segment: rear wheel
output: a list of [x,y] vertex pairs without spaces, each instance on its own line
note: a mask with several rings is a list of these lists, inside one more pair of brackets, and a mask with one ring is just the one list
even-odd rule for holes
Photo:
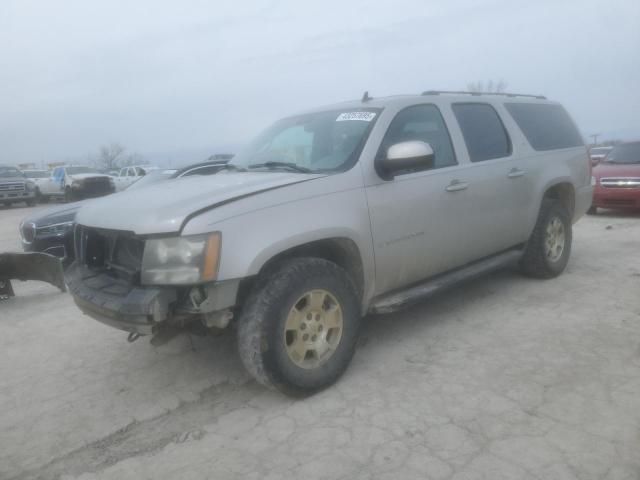
[[528,242],[520,264],[521,270],[527,275],[539,278],[552,278],[558,276],[565,268],[569,259],[572,240],[572,225],[570,213],[561,203],[552,199],[544,199],[541,208],[537,222]]
[[241,358],[246,368],[260,383],[279,390],[288,395],[301,396],[313,393],[334,383],[346,369],[354,353],[360,325],[360,312],[358,296],[352,281],[343,269],[331,262],[315,258],[302,258],[286,261],[267,277],[259,280],[256,287],[246,302],[238,325],[238,345]]

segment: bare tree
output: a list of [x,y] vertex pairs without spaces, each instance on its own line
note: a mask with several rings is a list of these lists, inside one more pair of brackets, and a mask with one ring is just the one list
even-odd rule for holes
[[113,141],[110,145],[104,145],[100,147],[98,162],[102,168],[109,170],[117,168],[121,159],[125,151],[125,147]]
[[486,83],[482,81],[472,82],[467,84],[467,91],[475,93],[501,93],[505,92],[507,87],[507,83],[502,80],[495,82],[490,79]]

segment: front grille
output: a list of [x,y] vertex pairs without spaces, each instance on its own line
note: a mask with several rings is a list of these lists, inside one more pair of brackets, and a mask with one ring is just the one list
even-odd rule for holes
[[87,195],[101,195],[111,193],[112,189],[111,184],[108,178],[97,177],[93,178],[88,178],[84,179],[82,185]]
[[25,186],[24,182],[7,182],[5,183],[0,183],[0,191],[20,192],[25,190]]
[[86,265],[92,269],[128,279],[131,283],[139,284],[144,248],[144,241],[130,232],[111,230],[98,229],[77,225],[75,229],[74,238],[76,257],[80,263]]
[[640,188],[640,178],[602,178],[600,181],[601,186],[607,188]]

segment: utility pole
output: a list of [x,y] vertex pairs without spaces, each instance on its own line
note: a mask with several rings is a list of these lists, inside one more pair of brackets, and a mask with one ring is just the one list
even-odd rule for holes
[[598,137],[602,134],[593,134],[589,135],[593,140],[593,145],[597,145],[598,143],[597,141]]

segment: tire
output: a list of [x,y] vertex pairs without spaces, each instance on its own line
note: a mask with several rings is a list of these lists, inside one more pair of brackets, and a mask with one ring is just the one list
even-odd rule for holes
[[[256,380],[267,387],[274,388],[288,395],[298,397],[312,394],[332,384],[344,373],[354,354],[361,321],[359,298],[352,280],[344,270],[332,262],[316,258],[298,258],[283,262],[267,276],[259,279],[244,305],[238,324],[238,349],[244,366]],[[290,322],[296,319],[300,327],[291,330]],[[323,350],[331,342],[332,348]],[[341,328],[331,327],[340,323]],[[306,353],[299,355],[300,350]]]
[[[529,276],[537,278],[554,278],[564,271],[570,256],[572,237],[572,225],[571,216],[567,209],[559,202],[551,199],[543,199],[539,215],[533,231],[527,243],[520,265],[522,272]],[[548,242],[553,235],[548,232],[558,230],[556,221],[561,223],[564,237],[562,248],[559,250],[558,243],[551,240],[552,248]]]
[[4,207],[6,208],[10,208],[12,204],[11,202],[3,202]]
[[588,209],[587,214],[590,215],[596,215],[597,213],[597,207],[593,206],[592,206]]
[[33,199],[26,200],[26,204],[28,207],[32,207],[36,205],[36,201],[34,197]]
[[74,196],[72,191],[70,187],[66,187],[65,190],[64,195],[64,199],[65,203],[68,203],[73,202],[74,198],[73,199]]

